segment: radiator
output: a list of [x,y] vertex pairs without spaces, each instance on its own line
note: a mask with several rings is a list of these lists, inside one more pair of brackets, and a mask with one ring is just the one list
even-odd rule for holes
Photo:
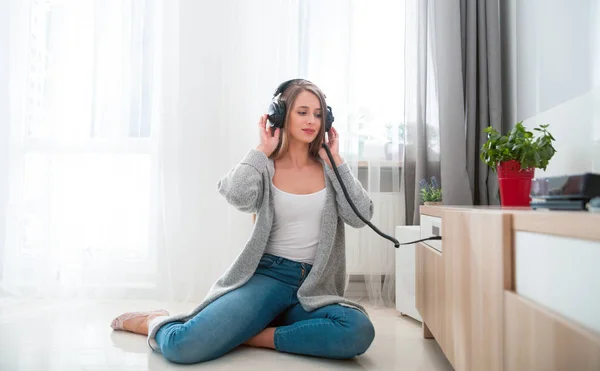
[[[401,314],[409,316],[421,322],[422,320],[416,308],[415,295],[415,244],[409,245],[402,245],[396,251],[396,304],[396,308]],[[400,243],[411,241],[418,240],[420,236],[420,226],[397,226],[395,230],[395,237]]]

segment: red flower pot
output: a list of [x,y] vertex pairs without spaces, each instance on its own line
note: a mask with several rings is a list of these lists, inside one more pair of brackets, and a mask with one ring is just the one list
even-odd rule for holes
[[530,193],[532,180],[534,176],[535,168],[521,169],[520,163],[514,160],[502,162],[497,166],[501,200],[501,206],[530,206]]

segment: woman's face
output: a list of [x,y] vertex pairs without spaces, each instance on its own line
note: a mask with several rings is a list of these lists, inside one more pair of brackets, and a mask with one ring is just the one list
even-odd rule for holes
[[322,124],[322,113],[320,101],[316,95],[308,91],[302,91],[297,97],[289,114],[287,129],[292,140],[293,139],[308,144],[314,141],[318,135]]

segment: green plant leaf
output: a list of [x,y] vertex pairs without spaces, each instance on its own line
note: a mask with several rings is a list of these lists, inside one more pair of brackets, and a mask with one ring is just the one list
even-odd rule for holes
[[[551,142],[556,139],[547,131],[548,125],[543,125],[530,131],[527,130],[520,121],[512,128],[507,135],[502,135],[490,126],[484,129],[488,136],[488,140],[482,146],[480,150],[480,159],[495,171],[498,163],[511,160],[516,160],[520,162],[523,169],[534,167],[545,169],[549,162],[556,152]],[[538,136],[534,137],[534,131]]]

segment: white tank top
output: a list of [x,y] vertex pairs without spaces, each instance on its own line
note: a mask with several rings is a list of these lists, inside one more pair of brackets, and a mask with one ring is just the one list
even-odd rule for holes
[[274,214],[273,224],[265,252],[274,255],[303,263],[313,264],[320,237],[322,214],[326,199],[326,188],[314,193],[301,195],[288,193],[280,190],[273,184]]

